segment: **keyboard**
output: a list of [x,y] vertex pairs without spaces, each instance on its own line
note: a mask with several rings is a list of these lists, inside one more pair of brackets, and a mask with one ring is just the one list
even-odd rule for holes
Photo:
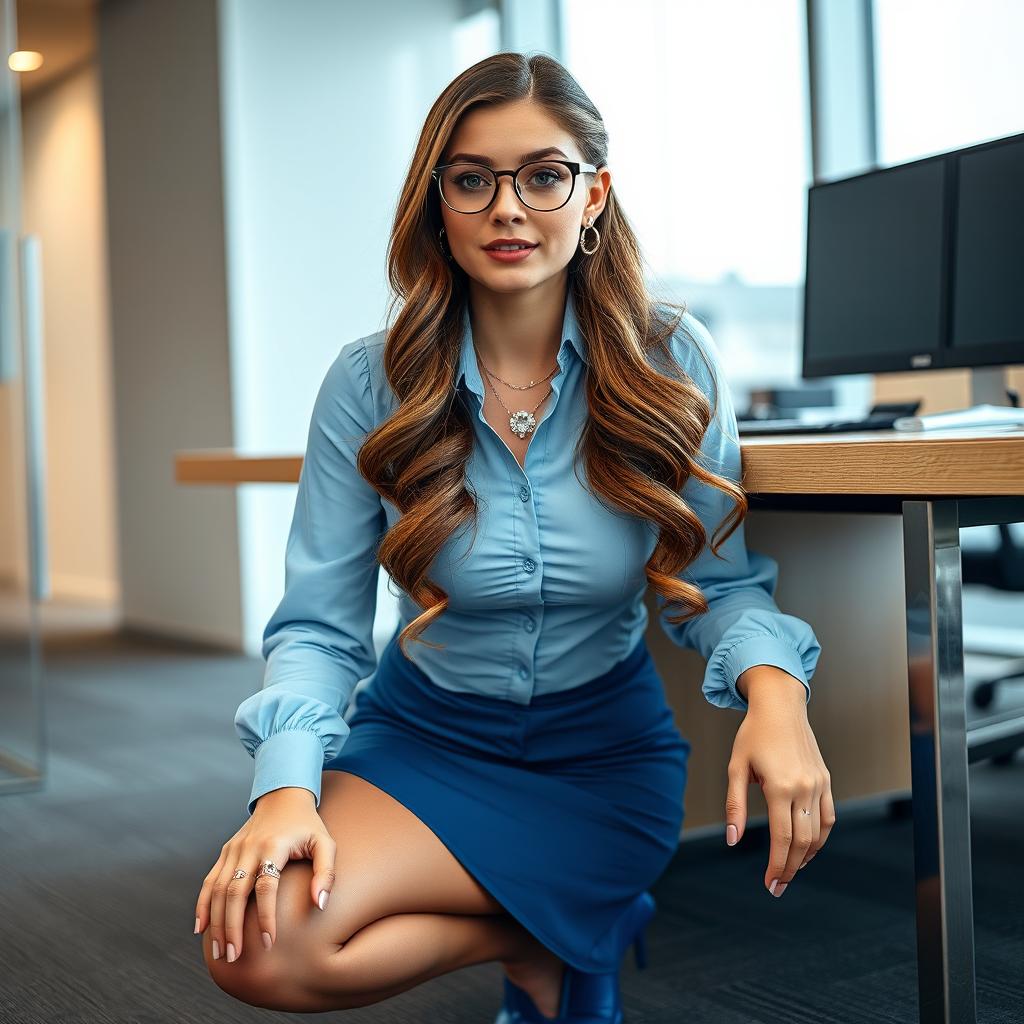
[[883,413],[872,413],[863,418],[829,420],[810,422],[798,419],[783,418],[769,419],[738,419],[738,431],[741,436],[748,436],[772,434],[807,434],[848,432],[892,429],[895,421],[901,414],[897,412],[885,412]]

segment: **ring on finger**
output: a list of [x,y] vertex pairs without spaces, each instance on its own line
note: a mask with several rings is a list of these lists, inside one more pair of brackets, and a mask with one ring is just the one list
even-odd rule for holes
[[256,877],[257,879],[265,875],[270,875],[276,878],[280,879],[281,875],[280,869],[270,860],[265,860],[261,865]]
[[241,879],[246,877],[248,873],[245,869],[239,868],[235,870],[232,878],[237,879]]

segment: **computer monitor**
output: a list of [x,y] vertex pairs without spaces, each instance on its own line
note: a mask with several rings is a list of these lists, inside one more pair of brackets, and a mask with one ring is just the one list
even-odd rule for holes
[[945,329],[942,318],[945,267],[943,234],[946,221],[946,162],[930,159],[812,187],[808,196],[808,225],[804,306],[803,377],[912,369],[915,360],[941,351]]
[[1024,282],[1024,132],[966,148],[811,186],[808,190],[802,374],[807,378],[849,373],[879,373],[930,369],[971,368],[973,409],[1010,405],[1005,366],[1024,362],[1024,317],[1020,308]]
[[956,162],[958,202],[953,245],[955,272],[953,276],[951,347],[958,365],[976,366],[1024,361],[1024,147],[1024,133],[1007,141],[963,151]]

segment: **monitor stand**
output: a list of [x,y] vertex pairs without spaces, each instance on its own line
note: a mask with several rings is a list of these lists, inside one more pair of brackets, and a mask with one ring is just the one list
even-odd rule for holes
[[974,404],[967,408],[922,415],[898,418],[893,425],[894,429],[912,431],[916,430],[951,429],[969,427],[992,427],[1001,428],[1015,425],[1024,428],[1024,409],[1018,407],[1018,394],[1009,387],[1007,369],[1004,365],[971,368],[971,399]]

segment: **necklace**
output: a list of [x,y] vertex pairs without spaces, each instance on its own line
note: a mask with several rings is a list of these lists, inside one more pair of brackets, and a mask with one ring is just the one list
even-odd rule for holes
[[[519,390],[526,390],[535,386],[539,382],[532,381],[527,385],[516,385],[506,381],[491,371],[486,367],[484,367],[485,371],[490,375],[512,389]],[[553,370],[542,380],[547,380],[556,373],[558,372],[559,366]]]
[[[534,430],[536,426],[536,420],[534,413],[552,392],[550,385],[547,392],[532,410],[522,409],[514,412],[505,406],[490,380],[488,380],[492,392],[499,403],[510,416],[509,422],[510,430],[521,439]],[[537,382],[531,381],[529,385],[516,385],[510,384],[489,370],[476,355],[489,378],[494,377],[508,386],[516,390],[524,390],[534,387]],[[543,380],[548,380],[561,368],[556,366]]]

